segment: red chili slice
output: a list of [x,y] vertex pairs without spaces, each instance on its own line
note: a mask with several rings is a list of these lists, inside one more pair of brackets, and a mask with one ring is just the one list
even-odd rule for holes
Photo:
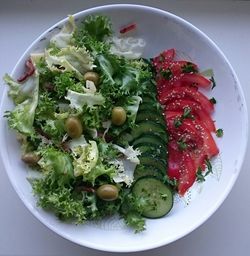
[[22,82],[26,80],[28,77],[32,76],[35,71],[35,68],[33,64],[31,59],[29,58],[25,63],[26,70],[24,74],[19,78],[17,80],[18,82]]
[[123,34],[135,29],[136,28],[136,24],[134,23],[132,24],[131,24],[121,29],[120,28],[120,33]]

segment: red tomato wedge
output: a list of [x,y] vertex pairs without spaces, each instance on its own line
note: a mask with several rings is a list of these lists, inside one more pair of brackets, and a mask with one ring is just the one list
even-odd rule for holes
[[200,104],[205,111],[209,114],[211,114],[214,110],[214,106],[205,95],[200,92],[199,92],[197,88],[187,87],[174,87],[169,90],[165,90],[161,92],[158,96],[158,98],[159,102],[163,105],[165,105],[169,104],[169,103],[179,99],[187,99],[192,100]]
[[187,118],[182,120],[180,125],[176,126],[176,120],[182,116],[181,111],[169,111],[165,116],[170,140],[168,146],[168,152],[169,154],[167,175],[172,179],[176,179],[178,182],[178,193],[183,196],[187,190],[192,186],[196,179],[196,173],[199,167],[200,168],[205,171],[206,164],[206,160],[218,154],[219,152],[218,148],[211,134],[207,128],[200,121]]
[[168,171],[167,173],[170,179],[176,179],[178,182],[178,193],[183,196],[186,192],[194,183],[196,179],[196,167],[192,157],[186,152],[182,152],[176,148],[176,147],[173,142],[170,142],[168,146],[169,157],[168,162]]
[[197,152],[195,153],[204,155],[209,159],[219,153],[219,151],[214,139],[209,131],[201,121],[195,120],[187,118],[182,120],[179,126],[176,125],[176,121],[180,116],[177,111],[177,115],[167,119],[166,121],[168,130],[171,138],[178,142],[181,141],[185,143],[188,150]]
[[168,63],[170,64],[171,60],[172,62],[175,56],[175,49],[173,48],[162,52],[160,55],[154,58],[153,57],[152,63],[156,70],[158,71],[162,68],[162,64]]
[[198,74],[194,73],[185,73],[180,79],[180,83],[185,86],[196,86],[208,89],[211,85],[211,81],[203,76],[203,75]]
[[165,106],[165,113],[167,116],[166,112],[173,111],[180,111],[184,112],[185,108],[186,110],[188,109],[190,110],[190,114],[196,119],[202,122],[207,128],[210,132],[215,132],[216,130],[214,122],[211,117],[202,107],[199,103],[192,100],[186,99],[178,99],[172,102],[171,102]]

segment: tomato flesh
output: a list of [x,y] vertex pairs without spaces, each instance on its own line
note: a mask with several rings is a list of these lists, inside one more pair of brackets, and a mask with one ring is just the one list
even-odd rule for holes
[[196,119],[197,119],[203,123],[205,123],[204,124],[210,132],[215,132],[216,130],[214,122],[211,117],[203,108],[199,103],[192,100],[186,99],[178,99],[172,102],[171,102],[165,106],[165,113],[169,111],[180,111],[184,112],[186,110],[190,110],[190,115],[191,115]]
[[192,100],[200,104],[205,111],[209,114],[211,114],[214,110],[214,106],[205,95],[200,92],[199,92],[197,88],[187,87],[173,87],[172,89],[163,91],[158,95],[158,99],[159,101],[162,105],[166,105],[176,100],[181,99],[187,99]]

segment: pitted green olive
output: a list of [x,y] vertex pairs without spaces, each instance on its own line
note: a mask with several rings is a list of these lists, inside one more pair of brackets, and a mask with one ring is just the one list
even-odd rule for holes
[[28,153],[23,154],[21,158],[26,164],[33,165],[37,164],[40,159],[40,157],[34,153],[30,152]]
[[85,81],[86,80],[92,81],[95,85],[98,85],[99,81],[99,76],[96,72],[92,71],[89,71],[85,73],[83,77]]
[[67,118],[67,119],[65,123],[65,129],[68,135],[72,138],[78,138],[82,135],[83,129],[83,127],[81,121],[76,117],[71,117]]
[[109,184],[106,184],[102,185],[98,188],[96,192],[98,197],[103,200],[108,201],[112,201],[117,199],[118,197],[119,192],[117,187],[114,185]]
[[112,110],[112,114],[111,119],[113,124],[119,126],[123,125],[125,123],[127,116],[126,117],[126,112],[123,107],[114,107]]

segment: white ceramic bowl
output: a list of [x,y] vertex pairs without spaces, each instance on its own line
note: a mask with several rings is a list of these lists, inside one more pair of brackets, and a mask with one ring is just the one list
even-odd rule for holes
[[[194,187],[190,202],[187,206],[182,200],[177,200],[171,214],[161,219],[147,220],[147,230],[139,234],[135,234],[124,226],[118,219],[114,218],[100,222],[77,226],[61,222],[53,215],[37,207],[35,199],[32,194],[31,187],[27,180],[27,167],[21,162],[19,146],[13,133],[8,129],[6,121],[3,117],[4,111],[13,107],[10,99],[6,96],[7,92],[6,87],[1,104],[1,121],[0,125],[1,147],[1,154],[5,168],[13,186],[26,207],[43,223],[49,228],[61,236],[81,245],[101,250],[119,252],[130,252],[151,249],[170,243],[186,235],[198,227],[212,215],[228,195],[236,180],[240,170],[246,150],[248,125],[246,105],[240,84],[231,66],[220,49],[201,31],[186,21],[170,13],[149,7],[132,5],[110,5],[89,9],[74,15],[79,23],[86,15],[100,13],[111,17],[114,27],[114,31],[118,32],[120,27],[131,22],[136,22],[138,29],[138,34],[146,40],[147,44],[145,52],[145,57],[155,56],[165,49],[174,47],[180,52],[189,57],[203,69],[213,68],[217,85],[211,94],[217,99],[216,110],[214,117],[218,128],[224,128],[224,137],[218,141],[221,154],[213,163],[216,170],[217,180],[214,174],[209,177],[202,187]],[[51,36],[59,30],[68,19],[64,19],[47,30],[37,39],[31,45],[19,60],[12,73],[13,77],[19,77],[23,70],[24,63],[30,53],[44,48]]]

